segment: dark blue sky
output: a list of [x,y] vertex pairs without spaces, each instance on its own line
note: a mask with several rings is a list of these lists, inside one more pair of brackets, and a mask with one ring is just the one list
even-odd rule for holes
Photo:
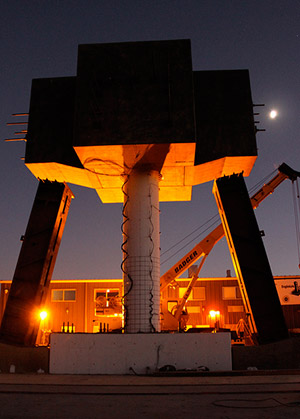
[[[43,1],[10,0],[2,3],[0,10],[0,54],[1,58],[0,83],[0,172],[1,199],[0,204],[0,279],[12,279],[21,244],[19,238],[25,231],[38,183],[21,160],[25,151],[25,143],[4,143],[4,139],[12,136],[14,130],[6,125],[12,113],[27,112],[29,107],[31,79],[38,78],[76,75],[77,44],[190,38],[192,43],[193,70],[238,69],[250,69],[253,103],[265,103],[265,108],[259,108],[261,127],[268,131],[257,134],[258,159],[247,181],[249,189],[283,162],[300,171],[299,135],[300,131],[300,0],[153,0]],[[76,197],[72,202],[53,278],[57,279],[86,278],[121,278],[121,204],[102,204],[94,190],[70,185]],[[274,275],[299,273],[291,183],[287,181],[255,211],[259,225],[266,233],[264,241]],[[212,182],[194,188],[192,202],[161,203],[161,247],[163,253],[218,212],[211,190]],[[210,254],[201,276],[222,276],[232,267],[225,239]],[[162,273],[187,251],[189,247],[162,265]],[[272,121],[267,116],[272,107],[278,109],[279,117]],[[162,261],[177,249],[162,257]]]

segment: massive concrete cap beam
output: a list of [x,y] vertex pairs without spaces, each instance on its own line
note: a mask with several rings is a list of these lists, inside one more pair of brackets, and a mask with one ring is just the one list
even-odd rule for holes
[[151,170],[156,170],[160,160],[164,162],[160,169],[162,176],[159,195],[160,201],[190,200],[193,185],[209,181],[221,176],[243,171],[245,176],[249,175],[257,155],[255,133],[249,75],[247,70],[205,71],[193,71],[190,40],[133,42],[83,45],[79,45],[77,76],[34,80],[32,86],[25,163],[37,178],[73,183],[94,188],[103,202],[123,202],[121,175],[128,173],[147,156],[147,164]]

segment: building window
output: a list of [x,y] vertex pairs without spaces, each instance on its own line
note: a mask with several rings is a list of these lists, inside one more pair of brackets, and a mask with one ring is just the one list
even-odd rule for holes
[[244,306],[240,305],[236,305],[238,306],[229,306],[227,307],[228,311],[228,313],[239,313],[244,312]]
[[95,289],[94,291],[95,311],[95,315],[114,315],[114,313],[122,313],[122,306],[119,289]]
[[175,314],[176,308],[178,304],[178,301],[176,300],[172,300],[174,301],[168,301],[168,303],[167,307],[169,312],[173,314]]
[[238,298],[237,288],[236,286],[233,286],[229,287],[222,287],[222,296],[223,300],[233,300]]
[[[206,299],[205,288],[206,287],[194,287],[190,296],[191,299],[204,301]],[[187,290],[187,287],[180,287],[179,290],[179,297],[181,300],[184,296]]]
[[76,301],[76,290],[66,289],[53,289],[52,292],[52,296],[51,301],[56,302],[69,302]]
[[201,307],[199,306],[189,306],[191,305],[187,306],[187,310],[189,314],[195,313],[199,314],[201,311]]
[[203,301],[206,300],[206,291],[205,287],[194,287],[193,290],[193,299],[195,300],[199,300]]
[[188,288],[182,287],[180,287],[179,290],[179,297],[180,299],[183,298],[184,295],[187,289]]

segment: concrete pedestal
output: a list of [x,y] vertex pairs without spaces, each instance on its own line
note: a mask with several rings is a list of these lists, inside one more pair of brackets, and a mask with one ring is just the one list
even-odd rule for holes
[[178,370],[196,370],[204,365],[211,371],[228,371],[232,369],[231,350],[231,338],[230,333],[204,334],[181,333],[177,334],[93,334],[54,334],[51,337],[50,360],[50,373],[55,374],[146,374],[155,372],[165,365],[172,365]]

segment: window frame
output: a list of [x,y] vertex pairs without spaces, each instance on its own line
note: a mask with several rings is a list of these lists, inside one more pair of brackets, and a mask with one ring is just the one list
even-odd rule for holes
[[[102,287],[100,288],[94,288],[93,293],[93,299],[95,306],[94,311],[94,315],[98,317],[100,316],[107,315],[111,315],[108,313],[113,312],[118,313],[118,314],[122,313],[122,305],[121,303],[120,307],[116,310],[109,305],[110,298],[116,298],[120,300],[121,301],[122,296],[122,292],[120,288],[116,287],[110,288],[106,288]],[[105,307],[102,308],[98,307],[97,309],[97,293],[102,294],[102,295],[105,299]],[[109,298],[109,294],[113,294],[111,293],[115,293],[118,295],[111,295]]]
[[[238,294],[238,290],[237,292],[238,287],[234,285],[230,285],[232,286],[222,286],[222,300],[235,300],[239,299]],[[234,294],[235,294],[234,298],[233,296],[227,297],[223,294],[225,294],[225,289],[230,289],[228,288],[234,289]]]
[[[63,289],[57,288],[55,288],[51,290],[51,302],[57,303],[61,303],[68,302],[68,303],[77,301],[77,290],[72,288],[73,289],[67,288],[61,288]],[[55,299],[54,300],[53,295],[55,291],[61,291],[62,293],[62,299]],[[65,296],[65,292],[69,292],[72,291],[74,292],[74,299],[66,299]]]

